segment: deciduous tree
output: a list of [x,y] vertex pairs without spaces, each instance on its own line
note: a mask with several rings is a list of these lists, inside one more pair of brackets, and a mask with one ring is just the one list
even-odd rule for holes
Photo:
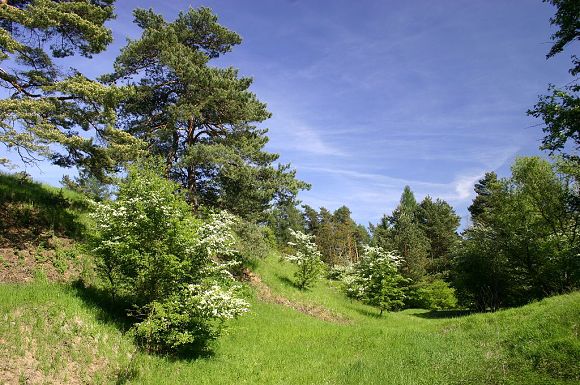
[[465,238],[457,259],[456,282],[465,297],[478,308],[491,308],[518,305],[553,294],[562,293],[580,287],[580,260],[578,256],[579,242],[580,213],[576,204],[578,185],[577,177],[567,172],[577,167],[566,168],[575,163],[568,161],[552,164],[538,157],[518,158],[512,167],[512,176],[495,182],[486,197],[485,216],[473,221],[474,225],[465,232]]
[[[580,59],[574,54],[572,60],[573,67],[569,71],[574,78],[563,87],[549,86],[549,94],[540,96],[538,103],[528,111],[529,115],[542,119],[545,125],[543,129],[546,135],[543,140],[541,148],[547,150],[551,153],[561,153],[566,157],[573,159],[576,163],[580,163],[580,157],[578,153],[580,149],[580,85],[577,77],[580,73]],[[576,0],[543,0],[556,7],[556,13],[549,21],[557,30],[551,37],[554,43],[547,55],[548,59],[564,51],[566,47],[580,41],[580,3]]]

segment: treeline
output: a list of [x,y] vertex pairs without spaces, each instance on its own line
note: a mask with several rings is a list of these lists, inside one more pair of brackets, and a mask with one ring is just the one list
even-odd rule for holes
[[[371,224],[368,229],[352,220],[350,208],[343,206],[332,212],[323,207],[318,211],[307,205],[299,207],[289,204],[272,209],[269,225],[273,230],[280,245],[286,245],[291,239],[291,231],[300,231],[314,236],[314,241],[321,253],[321,258],[328,268],[328,276],[332,278],[340,278],[343,271],[353,267],[363,259],[366,246],[376,246],[385,251],[395,253],[400,263],[398,270],[406,280],[405,306],[416,306],[435,307],[439,306],[426,299],[425,295],[431,296],[433,287],[444,288],[445,293],[439,293],[448,297],[453,293],[444,282],[449,281],[452,258],[452,253],[460,240],[457,230],[461,221],[448,203],[439,199],[434,200],[428,196],[421,202],[417,203],[411,188],[406,186],[401,197],[400,203],[391,215],[385,215],[377,225]],[[451,298],[439,298],[452,306],[456,302]]]
[[[472,224],[459,234],[460,218],[446,201],[427,196],[419,204],[409,186],[405,187],[398,205],[390,215],[384,215],[380,222],[365,228],[352,220],[350,211],[345,205],[332,213],[324,207],[317,211],[306,204],[300,208],[292,205],[278,206],[272,211],[269,223],[280,245],[285,246],[291,239],[290,234],[297,230],[311,235],[326,264],[329,278],[344,278],[348,271],[362,266],[366,248],[375,247],[371,254],[384,259],[387,254],[396,262],[396,273],[402,277],[389,290],[397,290],[400,297],[395,307],[419,307],[438,308],[459,306],[483,310],[520,305],[552,295],[568,292],[580,288],[580,169],[574,160],[562,159],[553,162],[537,157],[517,158],[512,168],[512,175],[501,179],[491,171],[474,186],[476,196],[469,208]],[[349,286],[347,292],[357,291]]]

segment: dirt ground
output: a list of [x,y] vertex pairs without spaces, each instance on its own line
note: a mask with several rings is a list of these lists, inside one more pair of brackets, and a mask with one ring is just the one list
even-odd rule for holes
[[0,283],[11,283],[28,282],[40,276],[46,277],[50,281],[68,282],[79,277],[82,266],[82,257],[75,249],[74,241],[66,238],[51,237],[37,245],[27,243],[23,244],[19,247],[14,247],[6,246],[0,247]]

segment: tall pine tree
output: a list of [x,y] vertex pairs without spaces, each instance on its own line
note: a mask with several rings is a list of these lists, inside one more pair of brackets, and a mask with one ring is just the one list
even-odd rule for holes
[[[139,154],[140,143],[130,135],[114,128],[116,103],[130,90],[112,86],[106,86],[85,76],[77,69],[63,70],[58,64],[59,59],[76,55],[88,58],[105,50],[112,40],[112,33],[104,24],[113,17],[113,0],[75,0],[67,1],[45,0],[9,0],[0,2],[0,85],[6,97],[0,100],[0,141],[10,149],[17,151],[23,161],[33,163],[45,157],[62,166],[78,166],[103,180],[108,171],[115,171],[118,164]],[[89,134],[78,134],[86,130]]]
[[265,105],[249,90],[252,79],[239,76],[235,68],[210,67],[209,62],[225,54],[241,42],[240,36],[219,24],[215,15],[206,7],[180,13],[175,21],[169,22],[151,10],[138,9],[134,12],[136,24],[143,30],[141,37],[128,43],[114,63],[115,72],[103,79],[113,84],[130,84],[136,91],[121,104],[119,126],[135,136],[147,142],[152,153],[161,155],[166,159],[167,176],[181,183],[188,190],[188,198],[194,207],[205,205],[223,208],[248,219],[261,219],[273,200],[290,201],[306,184],[295,179],[295,172],[287,165],[273,165],[279,156],[262,150],[267,142],[266,131],[254,126],[270,117]]

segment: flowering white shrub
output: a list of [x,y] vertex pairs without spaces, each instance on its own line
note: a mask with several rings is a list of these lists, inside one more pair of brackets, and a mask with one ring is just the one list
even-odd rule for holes
[[187,290],[187,299],[185,302],[188,308],[194,309],[197,314],[203,317],[209,318],[213,318],[224,321],[228,319],[232,319],[248,311],[249,309],[249,302],[237,297],[238,291],[240,287],[236,285],[225,289],[221,286],[215,284],[210,286],[196,285],[188,285]]
[[237,296],[238,285],[227,288],[214,284],[210,286],[193,284],[183,287],[164,301],[155,301],[145,306],[149,316],[134,326],[133,331],[138,341],[149,350],[155,351],[166,350],[175,350],[184,351],[205,349],[207,342],[215,338],[219,335],[223,321],[234,318],[248,311],[249,304]]
[[117,199],[115,201],[98,204],[92,216],[94,227],[91,242],[101,271],[108,281],[115,296],[123,297],[139,305],[149,302],[167,295],[173,291],[174,283],[199,279],[199,269],[208,263],[199,252],[197,230],[202,223],[191,215],[191,209],[181,196],[175,193],[177,186],[159,176],[155,170],[144,168],[138,171],[134,169],[130,171],[126,181],[121,183]]
[[287,243],[295,253],[286,256],[286,259],[298,267],[297,271],[295,272],[296,284],[299,288],[304,289],[306,288],[316,280],[320,274],[324,263],[321,260],[321,254],[313,240],[314,236],[290,229],[290,234],[293,240]]
[[353,266],[350,262],[349,264],[343,265],[335,265],[329,268],[326,277],[331,280],[341,281],[344,280],[342,279],[351,275],[353,271]]
[[206,253],[208,257],[214,259],[227,260],[233,258],[237,252],[236,249],[236,238],[233,229],[239,220],[237,217],[225,211],[219,211],[210,214],[206,222],[198,229],[199,243],[199,247]]
[[403,301],[405,297],[403,285],[407,282],[397,271],[397,267],[399,263],[399,258],[393,253],[386,252],[380,247],[365,246],[363,255],[360,261],[355,265],[352,273],[345,276],[343,280],[346,295],[352,298],[358,299],[368,304],[379,308],[381,314],[386,310],[390,310],[399,308],[403,305]]
[[137,339],[149,349],[159,351],[191,349],[194,345],[202,349],[208,341],[219,334],[220,324],[247,311],[248,303],[237,296],[238,287],[229,271],[237,261],[231,259],[234,254],[235,236],[231,230],[236,218],[225,212],[214,213],[205,221],[197,220],[175,184],[162,177],[155,167],[142,165],[131,169],[127,178],[120,186],[118,197],[115,201],[98,204],[93,215],[94,225],[91,241],[101,273],[108,281],[114,297],[129,303],[136,309],[135,313],[140,315],[134,329]]

